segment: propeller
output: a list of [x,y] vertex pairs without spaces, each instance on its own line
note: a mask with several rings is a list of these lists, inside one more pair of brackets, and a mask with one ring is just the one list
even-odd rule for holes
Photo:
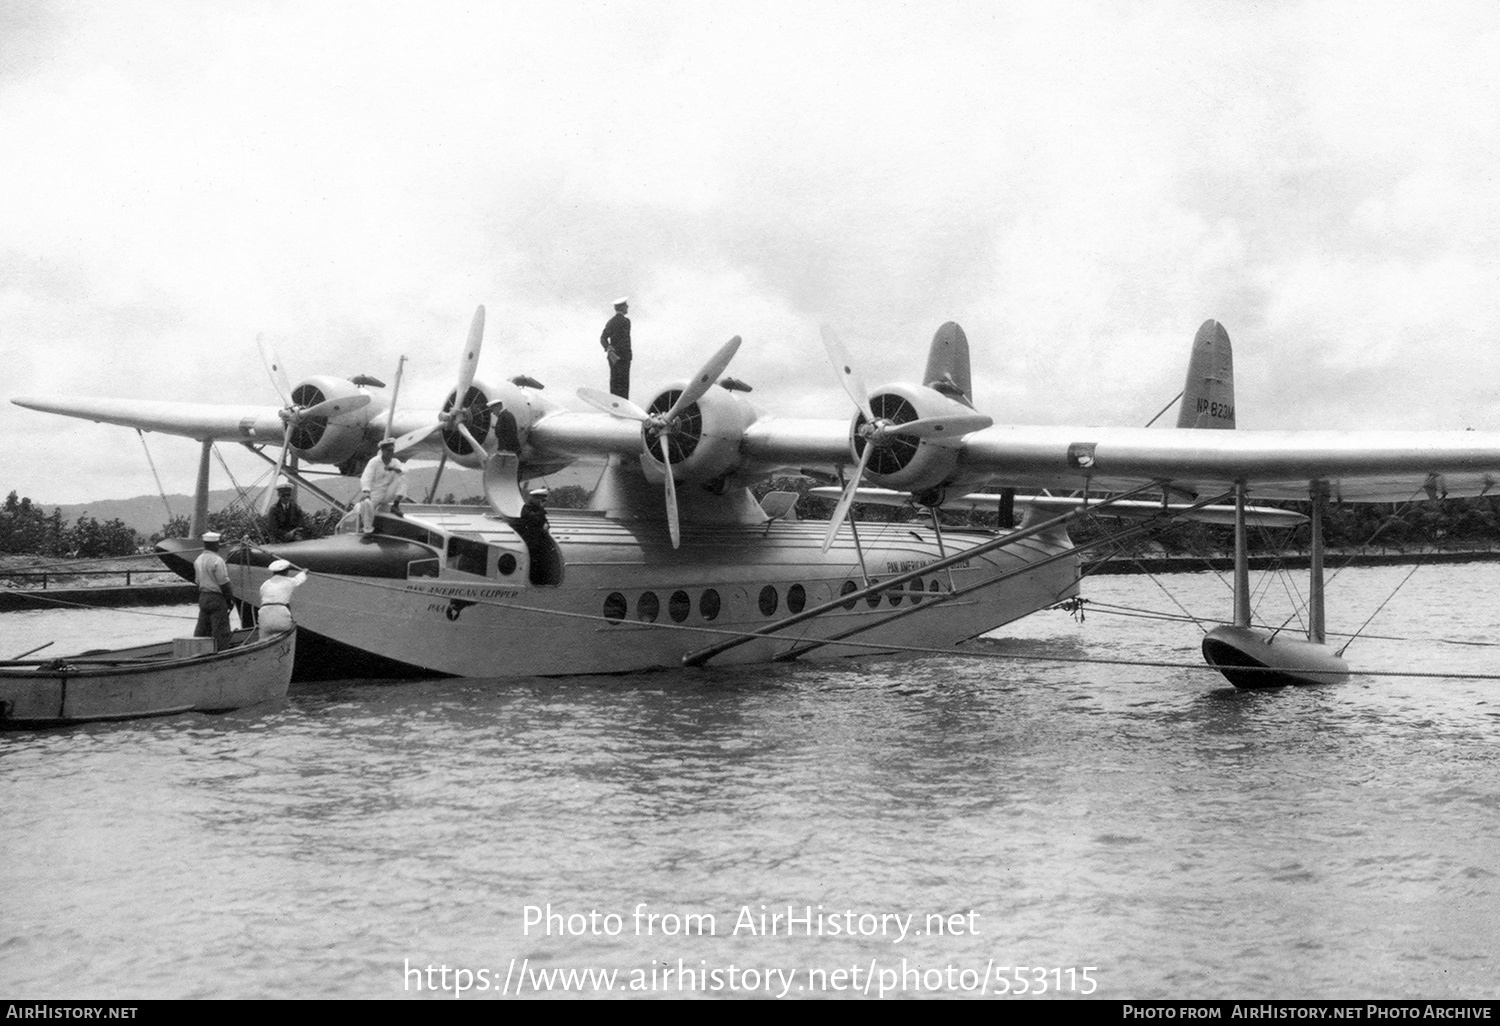
[[742,342],[741,336],[735,336],[719,348],[692,379],[665,413],[650,413],[628,399],[593,388],[580,388],[577,393],[580,398],[597,409],[616,417],[640,422],[647,437],[658,441],[665,472],[664,492],[669,531],[674,549],[680,546],[680,521],[674,478],[670,460],[670,436],[678,429],[680,420],[686,411],[704,396],[731,362]]
[[277,413],[283,424],[284,439],[270,486],[266,490],[261,509],[262,514],[268,513],[274,501],[275,487],[281,478],[292,443],[293,436],[303,422],[318,419],[324,419],[363,408],[371,402],[371,397],[365,394],[325,400],[309,406],[302,406],[296,402],[292,383],[283,363],[272,345],[265,340],[263,334],[257,334],[256,343],[274,389],[284,405]]
[[856,433],[864,442],[857,467],[837,505],[822,547],[824,554],[829,550],[854,501],[872,455],[878,449],[887,449],[899,443],[912,444],[911,439],[955,438],[991,426],[992,418],[979,414],[957,414],[920,418],[902,422],[880,417],[875,414],[869,391],[842,341],[832,327],[825,324],[821,329],[825,349],[843,387],[862,415],[862,422],[857,425]]
[[[485,321],[485,307],[481,304],[476,309],[460,360],[457,383],[451,399],[438,414],[434,422],[410,431],[395,439],[395,452],[398,456],[439,431],[463,439],[482,460],[488,456],[488,452],[470,429],[480,414],[493,414],[503,407],[503,401],[493,401],[481,406],[471,404],[470,397],[482,345]],[[448,448],[455,447],[455,438],[449,437],[429,494],[434,496],[447,461]],[[389,435],[392,420],[388,421],[387,436]]]
[[365,394],[325,400],[310,406],[301,406],[295,401],[291,382],[283,365],[274,349],[259,333],[256,340],[274,387],[285,406],[278,412],[289,434],[301,421],[334,416],[362,408],[371,402],[371,397]]

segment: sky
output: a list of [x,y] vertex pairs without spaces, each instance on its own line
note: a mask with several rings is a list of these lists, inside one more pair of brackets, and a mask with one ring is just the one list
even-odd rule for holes
[[[732,334],[745,340],[731,368],[765,410],[798,417],[852,413],[821,349],[819,324],[834,324],[869,382],[918,379],[933,332],[947,319],[963,324],[972,348],[976,405],[999,423],[1142,425],[1181,389],[1190,340],[1205,318],[1220,319],[1234,341],[1240,428],[1500,428],[1500,6],[1478,3],[867,2],[237,3],[7,1],[0,5],[0,365],[5,397],[43,393],[279,405],[254,341],[263,333],[293,374],[392,377],[400,355],[409,356],[401,406],[436,408],[452,381],[474,307],[489,311],[480,378],[529,374],[572,409],[578,386],[608,387],[598,336],[616,296],[632,298],[635,398],[697,369]],[[156,493],[151,466],[135,432],[23,410],[0,406],[0,486],[49,505]],[[149,434],[150,455],[168,492],[192,491],[196,443]],[[264,465],[229,446],[225,458],[242,485]]]

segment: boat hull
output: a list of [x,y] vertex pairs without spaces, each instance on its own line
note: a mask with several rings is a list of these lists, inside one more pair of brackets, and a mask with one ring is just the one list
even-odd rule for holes
[[293,630],[221,652],[184,659],[173,658],[172,642],[118,651],[93,653],[20,665],[0,666],[0,729],[37,727],[168,715],[191,711],[224,712],[284,698],[296,663],[296,635]]

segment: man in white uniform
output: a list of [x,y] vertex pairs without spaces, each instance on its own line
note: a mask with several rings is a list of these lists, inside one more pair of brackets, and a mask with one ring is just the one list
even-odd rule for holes
[[216,652],[230,648],[231,632],[229,610],[234,595],[225,562],[218,552],[221,536],[216,532],[206,532],[202,538],[204,550],[194,563],[195,582],[198,588],[199,614],[194,633],[194,637],[213,637]]
[[271,575],[262,585],[260,591],[259,624],[259,637],[263,639],[294,627],[295,623],[290,613],[289,604],[292,594],[307,578],[307,570],[302,570],[295,576],[289,575],[293,565],[285,559],[277,559],[268,566]]
[[387,438],[380,443],[378,454],[370,459],[361,476],[361,494],[358,506],[360,533],[367,534],[374,530],[374,512],[387,509],[399,517],[401,501],[407,497],[403,466],[394,457],[394,440]]

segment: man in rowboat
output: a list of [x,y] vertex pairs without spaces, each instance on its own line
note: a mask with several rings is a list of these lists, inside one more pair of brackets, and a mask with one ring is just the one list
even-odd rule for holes
[[216,652],[230,648],[231,633],[229,610],[234,595],[225,562],[218,553],[221,537],[218,532],[206,532],[202,537],[204,550],[194,563],[194,573],[199,595],[199,614],[194,633],[194,637],[213,637]]
[[291,576],[292,564],[284,559],[277,559],[268,566],[271,576],[261,585],[259,615],[259,637],[263,639],[293,628],[295,624],[288,608],[292,594],[307,578],[307,570],[301,570],[296,576]]

